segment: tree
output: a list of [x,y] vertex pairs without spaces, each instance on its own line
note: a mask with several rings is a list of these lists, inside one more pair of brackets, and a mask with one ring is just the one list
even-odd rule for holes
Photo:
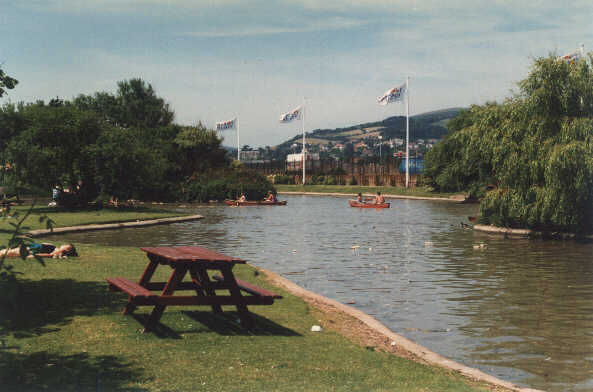
[[125,80],[118,83],[118,88],[117,101],[120,109],[119,118],[119,125],[125,128],[132,127],[154,127],[170,125],[174,118],[174,113],[164,99],[157,97],[151,85],[146,83],[142,79],[136,78],[128,81]]
[[107,196],[114,196],[125,201],[131,198],[146,199],[162,199],[164,190],[170,194],[171,190],[167,185],[164,173],[169,169],[169,163],[161,150],[154,148],[150,140],[145,139],[143,130],[134,129],[124,132],[116,128],[111,128],[104,131],[97,140],[96,144],[92,148],[93,163],[95,170],[96,180],[101,194]]
[[51,107],[34,104],[23,108],[24,126],[23,130],[11,138],[6,147],[5,158],[12,164],[14,175],[22,182],[48,191],[57,184],[64,188],[68,188],[74,193],[86,197],[90,197],[96,193],[96,187],[94,175],[94,167],[92,163],[92,146],[96,141],[99,135],[105,130],[106,125],[94,112],[84,112],[70,106]]
[[216,131],[207,129],[201,122],[196,126],[183,126],[174,141],[178,153],[176,161],[180,168],[180,172],[179,177],[188,177],[207,170],[224,166],[228,163],[225,150],[221,148],[221,144],[222,140],[218,137]]
[[105,120],[111,124],[123,128],[152,128],[172,125],[174,113],[164,99],[157,96],[152,86],[141,79],[135,78],[118,82],[118,90],[116,95],[105,92],[98,92],[91,96],[81,94],[74,99],[72,104],[82,110],[92,110],[102,115]]
[[[490,103],[483,106],[474,106],[462,114],[463,118],[452,123],[457,128],[447,138],[426,154],[426,174],[434,186],[442,190],[468,190],[475,195],[484,197],[480,206],[483,221],[500,226],[519,227],[568,232],[593,232],[593,57],[589,57],[573,64],[558,60],[555,56],[536,59],[527,78],[519,83],[519,92],[501,104]],[[487,185],[492,185],[496,188],[484,194]]]
[[15,79],[5,74],[5,73],[0,67],[0,97],[1,97],[5,94],[7,89],[12,89],[18,84],[18,80]]

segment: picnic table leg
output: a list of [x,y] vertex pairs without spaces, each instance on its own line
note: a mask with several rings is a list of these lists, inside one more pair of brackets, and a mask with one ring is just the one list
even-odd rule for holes
[[253,319],[246,305],[241,302],[242,298],[241,289],[239,288],[233,273],[231,265],[221,268],[221,272],[226,283],[229,284],[229,290],[231,297],[235,300],[237,304],[236,306],[242,325],[248,328],[252,327],[254,323]]
[[[158,257],[151,255],[149,255],[149,262],[146,267],[138,283],[141,286],[145,287],[146,283],[148,283],[152,277],[158,265]],[[133,297],[129,296],[128,305],[127,303],[123,310],[123,315],[130,314],[136,309],[136,305],[132,304],[132,298]]]
[[[175,266],[171,275],[163,290],[161,295],[173,295],[178,284],[182,281],[184,277],[187,272],[188,267],[183,264],[181,265]],[[143,333],[147,332],[154,328],[159,321],[167,305],[156,305],[152,311],[146,324]]]
[[[199,266],[196,266],[190,270],[191,278],[198,280],[199,284],[202,289],[201,294],[204,295],[204,291],[208,296],[216,296],[216,292],[210,285],[211,281],[206,269]],[[212,305],[212,309],[214,313],[218,313],[219,314],[223,313],[222,309],[220,305]],[[198,291],[198,296],[200,293]]]

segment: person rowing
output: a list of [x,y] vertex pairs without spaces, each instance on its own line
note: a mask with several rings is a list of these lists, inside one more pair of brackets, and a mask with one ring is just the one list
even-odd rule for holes
[[363,198],[362,193],[359,192],[355,201],[359,203],[363,204],[367,201]]
[[385,199],[384,198],[381,194],[382,193],[378,191],[376,196],[374,200],[374,204],[383,204],[385,203]]
[[275,194],[271,191],[269,191],[268,194],[268,196],[263,200],[269,202],[273,202],[273,203],[277,202],[277,199]]
[[244,202],[248,200],[247,199],[244,193],[241,193],[241,194],[238,200],[236,201],[240,202]]

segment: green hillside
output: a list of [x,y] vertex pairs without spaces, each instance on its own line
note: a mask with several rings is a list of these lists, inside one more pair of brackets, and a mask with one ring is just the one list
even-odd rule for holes
[[[307,139],[315,144],[342,143],[356,143],[361,140],[366,138],[380,135],[385,139],[400,138],[405,140],[406,130],[406,120],[405,116],[393,116],[380,121],[355,125],[349,127],[332,129],[317,129],[307,133]],[[449,132],[445,126],[448,120],[456,116],[462,108],[449,108],[420,114],[410,117],[410,140],[414,141],[418,139],[439,139]],[[302,144],[302,134],[299,134],[277,146],[276,149],[281,151],[289,148],[293,143]]]

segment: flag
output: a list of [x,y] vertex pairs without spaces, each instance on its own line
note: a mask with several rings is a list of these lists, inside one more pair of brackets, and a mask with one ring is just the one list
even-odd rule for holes
[[217,122],[216,125],[216,130],[223,131],[221,130],[234,129],[236,128],[236,123],[237,119],[235,117],[234,119],[227,121]]
[[288,123],[294,120],[297,120],[301,118],[302,109],[302,105],[295,109],[282,115],[281,114],[280,121],[282,123]]
[[378,98],[378,103],[384,106],[390,103],[402,100],[406,89],[406,85],[402,84],[401,86],[390,89],[386,91],[382,97]]
[[584,55],[584,45],[581,45],[580,48],[570,53],[558,57],[558,60],[561,60],[566,61],[570,63],[573,63],[581,59]]

